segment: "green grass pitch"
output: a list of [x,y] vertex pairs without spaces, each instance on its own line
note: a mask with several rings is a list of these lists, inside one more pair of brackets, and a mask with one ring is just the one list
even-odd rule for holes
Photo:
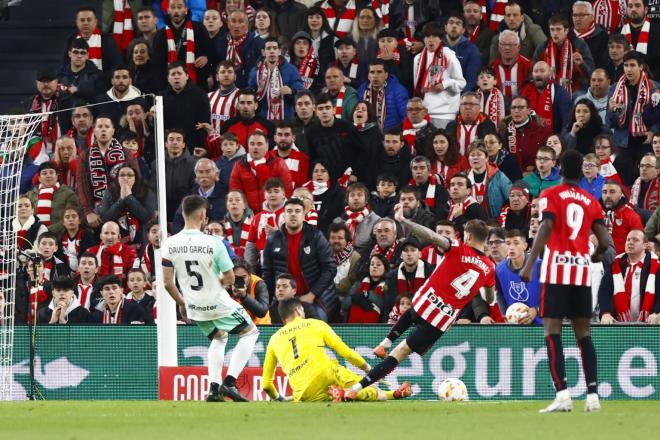
[[203,440],[208,439],[310,440],[331,439],[387,439],[402,438],[408,440],[427,439],[551,439],[555,440],[588,439],[658,439],[660,401],[604,401],[601,413],[582,413],[583,401],[574,401],[574,412],[542,415],[536,412],[548,402],[476,402],[454,403],[413,401],[339,404],[325,403],[225,403],[146,401],[38,401],[0,403],[0,439],[114,440],[151,439]]

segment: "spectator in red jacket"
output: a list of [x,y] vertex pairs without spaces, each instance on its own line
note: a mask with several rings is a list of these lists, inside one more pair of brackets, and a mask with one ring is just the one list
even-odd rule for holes
[[640,216],[628,202],[623,193],[621,186],[615,181],[609,180],[603,185],[602,194],[602,202],[605,208],[607,221],[613,240],[615,249],[617,254],[621,253],[625,251],[626,238],[631,230],[636,229],[643,230],[643,225]]
[[240,190],[246,195],[250,209],[256,213],[261,210],[264,199],[263,187],[269,178],[276,177],[284,182],[287,198],[291,195],[293,187],[290,172],[284,160],[274,155],[266,157],[268,150],[268,140],[265,133],[255,130],[247,139],[247,147],[248,153],[236,163],[231,173],[229,186],[230,190]]
[[104,223],[101,229],[101,244],[90,248],[87,251],[96,256],[98,267],[98,276],[103,277],[109,275],[115,275],[123,280],[125,276],[132,267],[137,256],[136,251],[132,247],[122,244],[119,225],[113,221],[109,221]]

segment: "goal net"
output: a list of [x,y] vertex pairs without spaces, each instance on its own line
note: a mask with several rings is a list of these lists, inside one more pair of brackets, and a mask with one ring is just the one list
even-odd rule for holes
[[0,400],[12,400],[13,370],[14,321],[16,309],[16,275],[18,260],[18,253],[17,234],[14,230],[13,222],[17,214],[16,210],[20,187],[23,164],[28,144],[34,136],[35,130],[48,114],[31,114],[27,115],[0,115]]

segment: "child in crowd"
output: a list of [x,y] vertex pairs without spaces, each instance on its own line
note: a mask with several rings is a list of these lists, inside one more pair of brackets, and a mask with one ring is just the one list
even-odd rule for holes
[[65,208],[62,219],[62,223],[64,230],[60,239],[60,249],[64,260],[72,272],[77,272],[79,263],[79,257],[89,248],[95,245],[96,241],[93,232],[81,226],[81,211],[76,205]]
[[387,323],[392,325],[396,324],[401,316],[412,307],[412,299],[411,295],[407,294],[398,295],[397,302],[391,311],[389,315]]
[[94,291],[95,286],[97,279],[98,263],[95,255],[88,252],[83,252],[80,257],[78,267],[78,274],[74,280],[76,284],[75,289],[76,295],[81,305],[91,312],[101,300],[100,293]]
[[228,132],[222,136],[221,147],[222,155],[216,162],[217,166],[220,171],[220,177],[219,184],[228,191],[230,175],[236,161],[246,154],[244,147],[239,144],[237,136],[233,133]]
[[146,274],[140,269],[132,269],[128,271],[127,281],[127,285],[129,292],[126,297],[126,300],[134,303],[141,307],[144,311],[145,323],[149,324],[152,323],[155,317],[154,311],[155,301],[156,303],[155,292],[146,289],[148,284]]
[[480,100],[480,110],[493,121],[497,128],[505,116],[505,98],[502,92],[496,87],[497,81],[496,74],[492,67],[488,66],[483,66],[478,73],[477,83],[478,89],[476,93]]
[[398,183],[395,176],[387,174],[382,174],[377,177],[376,187],[376,191],[372,191],[369,199],[369,203],[373,211],[380,217],[393,217],[394,211],[394,206],[398,200],[397,189]]
[[585,155],[583,162],[582,169],[583,176],[580,181],[580,187],[588,192],[598,200],[600,200],[602,196],[602,188],[605,182],[605,177],[600,174],[600,169],[601,163],[597,156],[593,153]]
[[138,163],[141,176],[143,180],[148,181],[150,177],[150,167],[146,159],[142,155],[138,137],[136,133],[127,130],[123,132],[120,138],[120,141],[125,150],[131,153]]

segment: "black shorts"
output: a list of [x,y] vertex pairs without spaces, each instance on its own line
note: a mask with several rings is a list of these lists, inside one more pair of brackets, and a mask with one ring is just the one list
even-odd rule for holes
[[407,336],[406,341],[407,345],[415,352],[422,355],[442,336],[444,332],[431,325],[417,314],[413,309],[410,309],[415,327],[412,329],[411,333]]
[[591,318],[592,314],[592,291],[591,287],[581,286],[550,284],[541,284],[541,290],[540,313],[541,317],[561,319],[565,317],[572,318]]

